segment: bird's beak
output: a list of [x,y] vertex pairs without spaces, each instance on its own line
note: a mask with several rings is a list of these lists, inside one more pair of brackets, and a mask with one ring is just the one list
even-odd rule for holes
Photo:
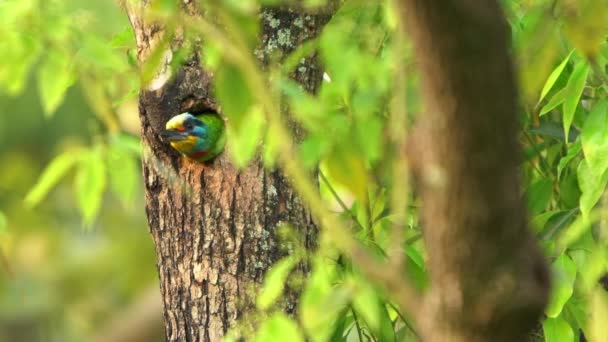
[[160,133],[160,134],[163,139],[170,142],[175,141],[179,141],[187,139],[188,135],[188,133],[174,130],[166,130]]

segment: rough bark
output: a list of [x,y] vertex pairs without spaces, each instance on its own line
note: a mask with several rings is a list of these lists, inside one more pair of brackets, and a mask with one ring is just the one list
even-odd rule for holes
[[[146,208],[150,230],[156,247],[158,268],[164,305],[164,316],[167,341],[218,341],[236,321],[251,309],[254,286],[260,283],[266,270],[278,259],[287,253],[277,234],[277,228],[283,223],[289,223],[298,230],[307,248],[313,247],[316,236],[316,227],[307,209],[279,171],[267,171],[258,160],[240,172],[233,166],[225,153],[210,164],[204,165],[186,160],[159,139],[159,133],[168,119],[180,112],[207,109],[218,109],[212,93],[212,76],[203,69],[198,57],[195,56],[164,84],[160,76],[160,88],[154,80],[148,89],[143,89],[140,94],[140,113],[143,143],[147,151],[143,161],[143,168],[146,193]],[[309,14],[286,9],[265,9],[261,14],[262,32],[260,50],[255,53],[262,59],[272,54],[289,52],[305,40],[318,35],[329,14]],[[146,22],[142,13],[147,1],[142,1],[134,6],[127,3],[127,10],[136,35],[140,62],[144,62],[165,32],[161,24]],[[306,58],[293,77],[311,92],[321,83],[322,71],[316,64],[314,58]],[[284,303],[286,312],[292,312],[296,304],[296,296],[292,296]],[[185,1],[185,14],[198,15],[190,1]],[[173,38],[173,48],[180,44],[177,34]],[[172,55],[169,50],[165,56],[168,62]]]
[[520,160],[520,148],[517,141],[518,128],[516,83],[512,63],[508,51],[509,34],[501,9],[496,1],[440,0],[403,0],[407,28],[413,41],[415,54],[421,69],[426,108],[411,138],[411,163],[418,180],[423,204],[422,214],[432,282],[423,313],[419,318],[424,341],[523,341],[537,325],[547,301],[549,286],[548,270],[544,258],[527,227],[525,210],[520,191],[518,164]]

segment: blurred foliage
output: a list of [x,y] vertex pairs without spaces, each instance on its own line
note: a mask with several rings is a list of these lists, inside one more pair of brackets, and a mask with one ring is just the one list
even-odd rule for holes
[[[152,245],[145,231],[137,139],[133,137],[138,121],[134,102],[140,80],[146,85],[154,79],[169,41],[161,42],[142,68],[136,67],[134,38],[125,15],[113,1],[0,1],[0,103],[5,115],[0,115],[0,301],[0,339],[80,341],[96,334],[102,323],[131,301],[141,288],[154,281]],[[304,169],[320,168],[320,190],[324,206],[352,230],[352,235],[380,259],[390,258],[396,246],[406,257],[405,269],[386,272],[404,272],[419,290],[429,286],[415,195],[401,188],[399,147],[408,131],[406,125],[421,111],[416,70],[407,38],[398,34],[399,17],[392,2],[345,1],[320,35],[282,56],[276,47],[290,42],[286,30],[262,51],[255,48],[260,19],[279,25],[268,12],[257,13],[258,1],[218,1],[204,6],[223,21],[221,27],[203,20],[183,20],[173,0],[153,1],[148,18],[165,23],[168,38],[183,25],[188,29],[182,48],[173,55],[172,67],[178,67],[199,45],[193,41],[200,34],[207,38],[201,47],[206,67],[216,72],[215,91],[229,121],[230,149],[236,165],[244,166],[260,152],[267,167],[275,167],[287,142],[281,134],[281,123],[266,112],[278,98],[284,99],[293,119],[307,131],[293,158]],[[550,342],[578,339],[583,333],[590,342],[608,339],[603,323],[608,320],[606,293],[607,244],[608,124],[607,79],[608,47],[608,3],[604,0],[502,0],[511,30],[512,47],[520,83],[523,192],[527,200],[531,225],[553,266],[554,287],[543,325],[534,339]],[[255,326],[257,340],[370,341],[416,341],[415,312],[402,312],[386,293],[336,248],[335,243],[324,231],[314,254],[298,248],[271,268],[259,293]],[[316,48],[327,75],[317,94],[309,94],[289,77],[310,67],[306,62]],[[303,289],[297,315],[291,318],[281,312],[281,296],[287,288]],[[307,280],[298,276],[295,265],[305,260],[314,266]],[[268,61],[267,69],[248,62],[255,55]],[[246,333],[249,323],[232,330],[230,339]],[[297,234],[285,227],[285,239],[297,239]],[[304,1],[312,9],[325,1]],[[262,5],[282,2],[263,0]]]
[[127,48],[133,48],[134,39],[126,16],[113,1],[11,1],[0,1],[0,156],[0,320],[0,341],[88,341],[105,332],[114,317],[128,310],[148,287],[158,288],[153,246],[146,228],[139,162],[139,140],[131,135],[137,131],[136,93],[137,75],[127,56]]

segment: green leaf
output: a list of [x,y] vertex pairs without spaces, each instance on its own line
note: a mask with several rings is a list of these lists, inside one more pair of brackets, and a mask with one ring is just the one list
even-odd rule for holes
[[[226,115],[229,120],[229,127],[232,126],[235,130],[240,131],[243,121],[248,118],[246,114],[250,113],[251,108],[254,104],[254,100],[249,89],[247,82],[242,73],[234,64],[226,64],[218,69],[214,84],[217,97],[222,107],[222,114]],[[247,124],[250,122],[247,119]]]
[[380,341],[394,341],[394,331],[392,327],[392,322],[386,310],[382,301],[374,287],[369,284],[368,285],[364,279],[354,279],[353,284],[357,289],[353,297],[353,304],[354,308],[360,315],[360,316],[375,334],[381,337]]
[[559,317],[557,318],[547,318],[543,323],[543,330],[544,334],[545,342],[571,342],[575,340],[573,331],[571,327],[568,322]]
[[45,115],[49,116],[52,115],[63,101],[67,90],[73,83],[75,79],[73,73],[70,56],[65,52],[61,50],[50,50],[44,57],[42,64],[38,70],[38,87]]
[[357,154],[353,151],[342,149],[333,152],[327,160],[326,163],[329,174],[331,178],[348,189],[353,194],[354,194],[361,203],[367,203],[367,186],[368,178],[366,166],[360,155]]
[[111,136],[111,142],[113,146],[116,146],[122,150],[127,151],[131,154],[136,157],[140,157],[142,155],[142,151],[140,139],[134,136],[127,134],[119,134]]
[[539,213],[543,211],[548,205],[551,199],[553,182],[552,179],[542,179],[532,184],[528,189],[526,193],[527,202],[530,213],[534,215]]
[[572,50],[566,57],[552,72],[547,79],[539,97],[538,103],[540,103],[548,93],[551,89],[567,64],[572,54]]
[[323,108],[326,101],[321,101],[316,97],[302,89],[300,85],[291,80],[280,80],[279,85],[283,93],[289,101],[293,114],[294,118],[298,120],[302,125],[310,131],[315,132],[323,127],[327,127],[324,123],[324,118],[327,119],[327,111]]
[[284,314],[278,313],[272,316],[263,323],[255,339],[256,342],[265,342],[286,341],[303,342],[304,339],[300,330],[295,322]]
[[39,178],[36,184],[29,192],[26,196],[25,201],[26,205],[31,208],[39,204],[53,187],[56,185],[73,166],[79,158],[77,153],[70,151],[71,152],[66,152],[55,157],[47,166]]
[[569,173],[559,181],[559,196],[561,201],[566,208],[573,208],[578,207],[580,199],[581,194],[578,183],[577,175],[573,173]]
[[344,309],[350,300],[350,292],[339,286],[334,286],[335,278],[335,269],[329,266],[324,258],[315,258],[313,271],[308,280],[305,288],[302,294],[300,304],[300,320],[306,330],[312,341],[326,341],[333,333],[334,328],[327,322],[335,322],[338,316]]
[[560,159],[558,166],[558,180],[560,177],[562,172],[566,167],[571,160],[578,155],[582,148],[582,144],[581,144],[580,140],[573,143],[575,144],[568,145],[568,150],[566,156]]
[[384,128],[381,120],[376,117],[371,117],[355,126],[356,131],[358,135],[357,139],[360,143],[360,150],[363,156],[367,160],[370,162],[376,162],[382,155],[382,143],[384,138],[383,133]]
[[599,246],[595,243],[595,245],[590,252],[586,252],[584,267],[580,267],[579,270],[582,287],[586,292],[590,292],[595,287],[599,280],[606,272],[606,250],[603,246]]
[[407,259],[406,257],[405,269],[407,276],[412,282],[418,290],[423,290],[427,287],[429,282],[428,275],[425,268],[424,260],[422,256],[414,247],[410,246],[406,246],[405,248]]
[[[113,48],[113,44],[120,42],[112,41],[109,42],[95,35],[85,35],[81,42],[80,46],[81,48],[78,53],[78,57],[83,59],[83,62],[87,65],[93,66],[102,70],[106,70],[113,73],[118,73],[125,72],[128,68],[128,59],[122,51]],[[134,46],[134,35],[132,30],[127,33],[127,37],[131,39],[132,46]],[[123,33],[119,36],[119,40],[125,36],[124,30]]]
[[573,118],[580,99],[582,95],[589,70],[589,66],[584,61],[580,61],[575,67],[569,79],[566,88],[568,92],[563,104],[563,116],[564,132],[567,141],[568,135]]
[[549,112],[564,102],[568,94],[567,93],[567,88],[563,88],[552,96],[548,103],[544,106],[542,108],[538,116],[542,116]]
[[133,30],[130,26],[125,26],[122,30],[114,35],[111,40],[109,45],[113,48],[128,48],[135,47],[136,42],[135,37]]
[[561,211],[557,210],[551,210],[553,211],[549,211],[533,216],[530,222],[530,226],[532,227],[533,231],[538,233],[542,231],[545,225],[549,220],[550,218],[559,213],[561,213]]
[[[544,122],[537,126],[529,128],[527,131],[538,135],[551,137],[556,139],[560,141],[565,141],[565,137],[561,123],[551,122]],[[579,134],[578,130],[571,126],[568,142],[574,142]]]
[[89,151],[80,161],[75,179],[74,188],[78,206],[83,218],[83,222],[86,226],[90,226],[95,219],[100,209],[104,192],[106,188],[106,172],[104,160],[100,148],[96,147]]
[[540,239],[545,240],[550,240],[552,245],[554,242],[553,237],[557,234],[561,234],[572,222],[574,217],[579,211],[578,207],[567,211],[560,211],[553,216],[549,219],[547,224],[548,226],[543,229]]
[[106,160],[110,183],[110,187],[113,193],[118,196],[122,203],[127,208],[132,208],[134,200],[140,173],[138,160],[136,158],[127,148],[119,144],[113,144],[107,154]]
[[31,68],[38,59],[42,49],[40,41],[32,37],[15,32],[3,32],[2,40],[0,38],[0,59],[3,63],[0,63],[0,85],[3,85],[9,95],[15,96],[21,93],[25,86]]
[[277,261],[267,273],[266,272],[263,289],[257,297],[257,307],[262,310],[266,310],[279,298],[283,291],[284,285],[291,270],[296,266],[300,259],[292,255]]
[[346,331],[347,325],[351,323],[347,321],[352,320],[352,316],[346,315],[350,310],[345,309],[332,324],[333,328],[333,332],[330,336],[329,341],[344,341],[343,337]]
[[587,296],[578,294],[575,293],[564,308],[564,312],[562,313],[562,317],[566,318],[570,323],[572,327],[576,330],[578,328],[585,329],[587,326],[588,317],[587,302]]
[[568,247],[579,239],[584,233],[588,231],[592,224],[598,220],[599,216],[597,211],[593,211],[587,216],[581,215],[578,217],[576,219],[559,237],[556,243],[558,251],[563,252]]
[[601,176],[608,168],[608,100],[602,99],[594,106],[585,121],[581,135],[582,148],[589,167],[592,173],[596,176]]
[[256,106],[251,108],[247,114],[242,116],[246,119],[247,125],[233,125],[229,122],[227,126],[228,140],[228,149],[233,160],[237,166],[241,168],[246,166],[249,161],[254,157],[260,143],[264,129],[266,125],[264,116],[260,108]]
[[581,192],[580,203],[580,210],[584,217],[588,216],[591,210],[599,200],[608,182],[608,171],[597,177],[591,170],[586,160],[583,160],[579,165],[577,172],[578,181]]
[[277,129],[274,124],[270,124],[267,129],[265,138],[263,146],[263,159],[265,167],[269,169],[273,169],[275,165],[276,161],[282,142],[275,133]]
[[576,265],[567,254],[563,253],[558,258],[552,265],[554,283],[553,284],[553,289],[551,293],[549,304],[545,311],[548,316],[554,318],[560,314],[565,304],[572,295],[574,282],[576,277],[577,269]]

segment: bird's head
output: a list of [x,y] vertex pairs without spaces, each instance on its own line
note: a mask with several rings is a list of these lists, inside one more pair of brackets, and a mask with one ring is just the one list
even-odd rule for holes
[[203,122],[190,113],[182,113],[170,119],[166,124],[166,130],[161,133],[162,138],[169,142],[172,147],[183,153],[188,153],[207,148],[205,146],[208,129],[208,126]]

